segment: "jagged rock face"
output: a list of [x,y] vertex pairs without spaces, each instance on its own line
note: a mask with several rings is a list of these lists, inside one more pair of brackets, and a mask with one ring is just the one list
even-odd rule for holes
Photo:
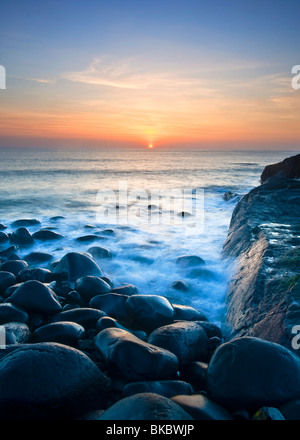
[[[299,273],[300,257],[300,181],[291,179],[273,179],[254,189],[243,197],[236,207],[233,213],[227,239],[224,245],[223,254],[225,258],[234,260],[236,267],[235,273],[230,283],[227,299],[227,313],[226,320],[232,328],[232,335],[237,336],[254,336],[278,343],[293,350],[291,342],[294,336],[292,332],[293,327],[300,324],[300,277]],[[300,354],[300,349],[295,351]]]
[[300,154],[290,157],[279,163],[266,166],[261,176],[261,184],[266,183],[269,179],[273,178],[277,179],[288,178],[293,179],[300,178]]

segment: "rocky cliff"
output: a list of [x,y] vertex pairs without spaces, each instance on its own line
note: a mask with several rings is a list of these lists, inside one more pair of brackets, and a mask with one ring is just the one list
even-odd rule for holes
[[285,346],[300,355],[300,348],[292,343],[295,333],[296,326],[300,326],[300,182],[300,154],[287,159],[280,163],[265,168],[261,178],[262,184],[251,191],[242,198],[236,206],[233,213],[227,239],[224,245],[223,256],[236,264],[235,272],[228,288],[226,320],[231,329],[232,337],[241,336],[254,336],[278,343]]

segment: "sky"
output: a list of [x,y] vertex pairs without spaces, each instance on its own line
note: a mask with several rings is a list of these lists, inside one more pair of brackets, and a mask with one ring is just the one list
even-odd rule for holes
[[294,0],[42,0],[0,0],[0,64],[6,71],[6,89],[0,89],[0,147],[105,147],[162,148],[240,149],[272,149],[293,150],[300,148],[300,90],[292,87],[293,67],[300,65],[299,34],[300,0]]

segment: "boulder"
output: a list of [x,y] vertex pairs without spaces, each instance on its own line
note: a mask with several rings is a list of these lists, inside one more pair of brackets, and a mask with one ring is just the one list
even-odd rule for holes
[[15,305],[15,306],[23,308],[27,312],[39,312],[43,314],[49,315],[54,314],[59,312],[62,308],[55,294],[49,287],[38,281],[28,281],[21,284],[12,294],[9,298],[9,302]]
[[264,406],[277,406],[300,396],[300,360],[288,349],[278,344],[252,337],[241,337],[225,343],[217,348],[209,363],[207,373],[207,380],[208,394],[211,399],[222,406],[233,410],[243,408],[249,411],[256,410]]
[[127,322],[127,323],[131,321],[128,314],[126,307],[125,309],[125,304],[128,298],[128,296],[115,293],[106,293],[108,294],[98,295],[92,298],[89,303],[89,306],[97,309],[102,310],[109,316],[118,320]]
[[21,271],[26,269],[28,268],[28,264],[26,261],[20,260],[10,260],[1,264],[1,271],[6,271],[12,273],[17,277],[17,276]]
[[9,236],[5,233],[1,231],[0,232],[0,244],[7,243],[5,242],[9,241]]
[[183,255],[185,256],[181,256],[176,259],[176,263],[179,267],[184,269],[187,268],[198,266],[201,266],[205,264],[205,262],[201,257],[193,255]]
[[12,233],[10,237],[10,241],[12,244],[19,245],[29,245],[33,244],[34,240],[31,234],[28,229],[24,227],[20,227]]
[[80,278],[89,275],[101,277],[102,275],[101,269],[99,267],[92,259],[81,253],[71,252],[66,254],[54,268],[54,273],[64,273],[67,279],[71,281],[75,281]]
[[43,268],[29,268],[20,271],[17,276],[17,282],[21,283],[26,281],[33,280],[39,281],[43,283],[50,283],[53,279],[53,275],[50,270]]
[[79,293],[83,300],[88,302],[95,296],[107,293],[112,289],[104,280],[99,277],[89,275],[78,279],[75,285],[75,290]]
[[67,321],[65,322],[57,322],[44,325],[38,328],[33,332],[31,336],[30,341],[35,343],[44,342],[55,342],[74,347],[77,348],[78,340],[83,338],[85,335],[85,331],[84,327],[76,323]]
[[130,296],[139,294],[138,293],[138,291],[137,287],[131,284],[127,284],[129,285],[125,285],[117,287],[113,287],[112,289],[112,293],[115,293]]
[[24,259],[27,263],[34,264],[44,263],[49,261],[53,259],[54,258],[52,254],[47,253],[43,252],[39,252],[35,251],[36,252],[32,252],[25,256]]
[[97,350],[103,357],[108,365],[116,371],[120,375],[130,381],[151,380],[173,379],[176,375],[178,366],[178,359],[173,353],[140,340],[129,332],[118,328],[108,328],[98,333],[95,339],[95,345]]
[[282,161],[278,163],[266,166],[261,176],[261,184],[267,183],[271,179],[300,179],[300,154],[297,155],[287,158]]
[[146,331],[151,331],[159,327],[172,323],[174,320],[174,309],[168,300],[162,296],[152,295],[132,295],[127,300],[125,304],[126,309],[134,324]]
[[4,292],[7,288],[17,283],[15,275],[13,273],[6,271],[0,271],[0,294]]
[[64,238],[64,236],[54,231],[45,229],[42,229],[32,234],[32,237],[36,240],[45,241],[54,240],[58,240]]
[[143,393],[128,397],[127,397],[114,404],[101,415],[97,420],[154,420],[158,421],[163,420],[193,420],[190,415],[186,412],[178,405],[169,398],[152,393]]
[[206,396],[199,394],[192,395],[178,395],[171,398],[172,401],[176,403],[180,406],[195,420],[233,420],[233,419],[229,412],[224,408],[208,399]]
[[12,322],[28,323],[28,314],[22,309],[8,302],[6,303],[1,303],[0,306],[0,325]]
[[148,340],[149,343],[170,351],[176,355],[180,363],[183,364],[193,361],[202,361],[207,359],[207,346],[208,340],[207,335],[201,324],[196,321],[181,321],[172,324],[160,327],[155,330],[149,335]]
[[66,321],[76,323],[83,327],[86,330],[95,329],[96,325],[98,321],[101,317],[105,316],[105,312],[97,309],[80,307],[81,308],[76,308],[69,310],[62,311],[53,316],[51,322],[64,322]]
[[142,393],[153,393],[161,395],[169,398],[180,394],[187,395],[191,395],[193,391],[190,384],[181,380],[166,380],[162,381],[149,381],[133,382],[128,384],[124,386],[123,392],[124,398],[135,394]]
[[17,227],[35,226],[40,225],[40,221],[36,219],[19,219],[15,221],[10,225],[13,227]]
[[90,247],[87,252],[91,254],[94,259],[110,259],[112,258],[112,254],[110,250],[107,249],[99,246],[93,246],[95,247]]
[[145,332],[137,330],[131,330],[130,328],[126,328],[120,324],[117,320],[113,318],[108,316],[103,316],[105,317],[100,318],[97,323],[96,326],[96,331],[99,332],[107,328],[120,328],[120,329],[128,331],[140,339],[144,341],[148,340],[147,339],[147,335]]
[[78,350],[61,344],[53,343],[25,344],[8,354],[0,362],[0,419],[5,420],[18,420],[59,419],[64,420],[101,408],[106,409],[109,396],[109,382],[107,378],[93,362],[85,354]]
[[185,305],[171,303],[174,310],[174,320],[196,321],[208,321],[208,318],[202,312],[198,310],[193,307]]
[[207,375],[208,364],[204,362],[194,361],[190,363],[185,364],[180,367],[180,376],[182,380],[187,381],[192,385],[194,390],[200,392],[207,391],[206,379]]

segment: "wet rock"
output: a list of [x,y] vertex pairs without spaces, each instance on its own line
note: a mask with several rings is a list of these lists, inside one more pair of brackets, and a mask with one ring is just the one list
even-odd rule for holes
[[93,297],[89,303],[89,306],[97,309],[102,310],[109,316],[121,321],[130,322],[131,320],[125,307],[125,304],[128,298],[128,296],[115,293],[109,293]]
[[201,266],[205,264],[205,262],[201,257],[192,255],[193,256],[188,256],[184,255],[177,258],[176,263],[180,268],[188,268],[196,266]]
[[208,318],[201,312],[194,308],[193,307],[179,304],[172,304],[175,313],[174,314],[174,320],[198,321],[208,321]]
[[253,415],[252,420],[285,420],[284,416],[282,414],[277,408],[268,407],[264,407],[260,409]]
[[10,246],[10,247],[1,251],[0,252],[0,257],[4,257],[5,258],[9,257],[17,251],[17,247],[15,246]]
[[1,231],[0,232],[0,244],[7,243],[5,242],[9,241],[9,236],[5,233]]
[[170,399],[153,393],[143,393],[125,398],[114,404],[99,417],[98,420],[192,420],[191,416],[187,413],[178,405]]
[[12,322],[28,323],[28,314],[23,310],[10,303],[4,303],[0,304],[0,325]]
[[29,328],[26,323],[16,322],[12,322],[8,323],[2,324],[5,332],[5,341],[6,345],[15,344],[22,344],[28,341],[28,340],[30,336],[30,332]]
[[127,285],[121,286],[112,288],[112,293],[115,293],[129,296],[136,295],[138,294],[138,290],[137,287],[131,284],[129,284]]
[[176,280],[178,281],[174,281],[171,285],[171,289],[172,288],[179,291],[184,292],[188,292],[190,289],[188,285],[185,281],[181,280]]
[[239,195],[230,191],[228,191],[222,196],[223,200],[225,200],[227,202],[234,199],[238,199],[239,197]]
[[284,159],[283,161],[278,163],[266,166],[261,176],[261,184],[267,183],[271,179],[296,179],[300,178],[300,154]]
[[0,230],[4,230],[7,229],[7,226],[1,223],[0,224]]
[[66,254],[55,267],[53,273],[64,273],[68,280],[73,281],[88,275],[97,276],[101,277],[102,275],[101,269],[99,267],[92,259],[81,253],[71,252]]
[[158,327],[172,323],[174,320],[174,309],[168,300],[162,296],[150,295],[132,295],[127,300],[125,304],[126,309],[133,322],[143,330],[150,331]]
[[78,344],[79,339],[82,339],[85,335],[85,331],[84,327],[76,323],[67,321],[68,322],[58,322],[47,324],[36,329],[32,334],[30,340],[32,342],[55,342],[74,347],[76,348]]
[[160,327],[155,330],[149,335],[148,340],[149,343],[170,351],[176,355],[181,364],[188,363],[192,361],[202,361],[206,359],[207,355],[207,345],[208,339],[205,331],[200,324],[195,321],[181,321],[183,322],[178,322],[168,325]]
[[103,294],[110,292],[111,288],[104,280],[99,277],[88,275],[77,280],[75,285],[75,289],[85,301],[89,301],[95,296]]
[[300,397],[299,399],[293,400],[290,401],[278,407],[280,411],[287,420],[300,420]]
[[1,264],[1,271],[4,271],[9,272],[15,275],[16,276],[23,270],[28,268],[28,264],[26,261],[20,260],[10,260]]
[[87,252],[91,254],[94,259],[110,259],[112,258],[112,254],[110,250],[107,249],[99,246],[93,246],[95,247],[90,247]]
[[192,388],[190,384],[186,382],[178,380],[167,380],[163,381],[149,381],[133,382],[125,385],[123,392],[124,398],[135,394],[142,393],[153,393],[161,395],[169,398],[181,394],[188,395],[192,394]]
[[66,321],[76,323],[82,326],[85,330],[94,329],[96,326],[97,322],[101,317],[105,316],[105,312],[97,309],[80,307],[81,308],[77,308],[70,310],[66,310],[56,314],[51,321],[54,322],[64,322]]
[[53,240],[58,240],[64,238],[64,236],[54,231],[45,229],[41,229],[33,234],[32,237],[36,240],[46,241]]
[[13,227],[18,227],[35,226],[40,225],[40,221],[36,219],[20,219],[15,221],[10,225]]
[[53,276],[50,270],[42,268],[27,268],[29,269],[22,270],[18,273],[17,278],[17,282],[21,283],[26,281],[33,280],[39,281],[43,283],[49,283],[53,280]]
[[32,264],[36,264],[48,262],[54,258],[52,254],[41,252],[31,252],[31,253],[25,256],[24,259],[27,262]]
[[14,274],[10,272],[4,271],[0,271],[0,294],[4,292],[7,288],[17,283],[16,278]]
[[0,362],[0,386],[1,390],[0,401],[0,417],[5,420],[34,419],[64,419],[80,415],[99,408],[106,409],[109,391],[109,380],[89,358],[79,350],[61,344],[51,343],[25,344],[5,356]]
[[208,364],[203,362],[194,361],[190,363],[185,364],[180,367],[180,373],[182,380],[186,380],[193,386],[194,390],[199,391],[207,391],[206,379]]
[[213,402],[206,397],[200,394],[199,394],[189,396],[185,395],[178,395],[170,399],[176,403],[180,406],[195,420],[233,420],[229,412],[224,408]]
[[114,368],[117,373],[123,377],[131,381],[172,379],[176,377],[178,362],[177,358],[173,353],[142,341],[127,331],[116,328],[109,328],[99,332],[95,339],[95,344],[96,348],[110,367]]
[[59,312],[62,308],[55,294],[49,287],[38,281],[33,280],[22,283],[12,294],[9,298],[9,302],[17,306],[22,308],[28,312],[38,312],[43,313],[49,315],[54,314]]
[[248,410],[256,410],[263,406],[276,406],[300,396],[300,361],[290,350],[278,344],[251,337],[242,337],[223,344],[217,348],[208,365],[207,378],[208,392],[211,399],[223,406],[234,410],[241,408]]
[[21,227],[19,228],[11,234],[10,238],[10,242],[13,244],[18,245],[23,245],[27,246],[33,244],[34,240],[31,234],[28,229],[24,227]]
[[107,328],[120,328],[120,329],[128,331],[140,339],[144,341],[148,340],[147,339],[147,335],[145,332],[136,330],[132,330],[129,328],[127,328],[120,324],[117,320],[113,318],[108,316],[103,316],[105,317],[100,318],[96,325],[96,331],[99,332]]
[[78,242],[88,243],[96,241],[104,240],[107,238],[93,234],[88,234],[90,235],[81,236],[77,238],[76,239],[77,243]]

